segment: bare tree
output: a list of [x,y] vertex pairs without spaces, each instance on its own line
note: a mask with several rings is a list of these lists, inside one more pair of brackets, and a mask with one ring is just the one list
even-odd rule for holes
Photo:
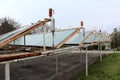
[[42,26],[35,29],[36,30],[31,31],[32,34],[37,33],[43,33],[44,31],[44,27],[45,29],[45,31],[46,33],[51,31],[51,28],[49,24],[46,24]]
[[[30,32],[29,34],[39,33],[43,33],[44,31],[44,27],[45,29],[45,31],[46,33],[51,32],[51,24],[47,23],[46,24],[35,29]],[[55,28],[55,31],[60,31],[62,29],[58,28]],[[34,23],[33,23],[30,25],[34,25]]]
[[17,23],[17,22],[10,18],[6,17],[2,18],[0,20],[0,35],[1,35],[14,30],[18,28],[19,26],[20,28],[20,24]]

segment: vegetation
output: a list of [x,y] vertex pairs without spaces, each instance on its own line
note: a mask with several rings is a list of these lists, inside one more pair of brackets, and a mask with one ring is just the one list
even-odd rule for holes
[[[90,46],[89,45],[88,50],[98,50],[98,45],[93,45],[95,46]],[[101,45],[103,51],[104,49],[105,51],[105,45]],[[84,48],[84,50],[85,50],[85,49]]]
[[1,18],[0,21],[0,35],[1,35],[14,30],[19,27],[20,27],[20,23],[19,25],[17,22],[10,18],[4,17],[5,18]]
[[104,57],[103,60],[103,62],[97,62],[90,66],[89,69],[89,76],[87,77],[85,76],[85,72],[77,74],[74,78],[70,79],[73,80],[120,80],[120,54],[118,53],[119,54],[116,53],[112,53],[114,54],[110,54],[108,57]]
[[117,48],[117,50],[120,46],[120,30],[119,30],[116,28],[114,28],[114,30],[112,34],[111,33],[112,39],[111,47],[113,48]]

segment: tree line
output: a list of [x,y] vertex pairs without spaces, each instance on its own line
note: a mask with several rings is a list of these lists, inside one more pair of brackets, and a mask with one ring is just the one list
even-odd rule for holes
[[4,18],[0,18],[0,35],[1,35],[14,30],[20,27],[20,24],[13,19],[9,18],[10,17],[6,17]]
[[112,48],[119,48],[120,46],[120,30],[118,28],[114,28],[114,29],[111,35],[112,36],[111,39],[112,40],[111,45]]

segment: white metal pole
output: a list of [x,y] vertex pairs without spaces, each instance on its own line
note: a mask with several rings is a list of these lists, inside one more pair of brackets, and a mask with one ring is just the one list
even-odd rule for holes
[[59,80],[59,76],[58,75],[59,71],[57,70],[59,70],[58,65],[58,57],[57,53],[55,53],[54,46],[54,38],[55,26],[55,20],[52,16],[51,18],[51,22],[52,32],[52,44],[53,50],[53,54],[56,54],[55,56],[56,62],[56,75],[58,79]]
[[15,44],[15,39],[14,41],[14,46]]
[[106,50],[106,56],[108,56],[108,50]]
[[112,46],[111,45],[111,41],[110,44],[110,50],[107,51],[111,52]]
[[5,66],[5,80],[10,80],[10,67],[9,63],[6,63]]
[[58,65],[58,55],[56,53],[56,73],[58,80],[59,80],[59,76],[58,75],[59,71],[57,70],[59,70]]
[[[24,49],[25,51],[26,41],[26,35],[24,35]],[[23,61],[24,65],[25,68],[27,66],[26,61]]]
[[24,49],[25,51],[26,41],[26,36],[24,34]]
[[114,50],[114,54],[115,52],[115,45],[116,47],[115,40],[115,31],[113,34],[113,40]]
[[82,49],[79,47],[80,59],[80,65],[82,62]]
[[87,47],[86,48],[86,78],[88,75],[88,58]]
[[82,51],[81,47],[79,47],[80,57],[80,65],[82,62]]
[[79,28],[79,44],[80,56],[80,63],[82,63],[82,49],[80,43],[80,33],[81,35],[80,31],[82,26]]
[[[106,49],[106,56],[108,56],[108,49]],[[108,43],[106,43],[107,47],[109,46]]]
[[98,43],[98,54],[99,52],[99,41]]
[[43,50],[46,51],[46,44],[45,39],[46,29],[46,25],[44,25],[43,29],[44,27],[43,32]]
[[55,21],[53,17],[51,17],[51,25],[52,31],[51,29],[52,33],[52,45],[54,51],[54,38],[55,26]]
[[13,51],[15,52],[16,45],[15,47],[15,45],[16,43],[14,39],[14,47],[13,45],[14,49]]
[[100,60],[102,63],[102,45],[100,43]]

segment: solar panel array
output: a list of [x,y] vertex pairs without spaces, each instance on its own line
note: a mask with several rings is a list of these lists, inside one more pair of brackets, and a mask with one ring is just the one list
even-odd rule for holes
[[[33,34],[29,35],[26,35],[25,38],[26,42],[25,40],[26,44],[25,45],[34,46],[43,46],[44,45],[43,42],[43,34]],[[54,42],[54,46],[56,46],[69,36],[71,34],[77,30],[75,29],[69,29],[71,30],[67,30],[56,32],[55,31]],[[45,43],[47,47],[52,47],[52,33],[49,33],[45,34]],[[15,44],[18,45],[24,45],[24,41],[24,36],[21,37],[16,40],[15,39]],[[14,42],[12,42],[9,44],[14,44]]]
[[[75,29],[77,28],[73,29],[70,29],[58,31],[55,32],[54,41],[54,46],[56,47],[61,44],[61,45],[66,44],[75,44],[86,43],[97,42],[104,41],[108,41],[110,40],[108,36],[106,34],[97,32],[90,31],[82,32],[84,31],[79,31],[79,28]],[[43,42],[43,34],[28,34],[30,35],[25,35],[25,42],[24,40],[24,36],[22,36],[16,39],[17,40],[12,40],[13,41],[8,44],[14,44],[14,41],[15,41],[15,45],[24,45],[24,41],[25,43],[25,45],[32,46],[42,46],[44,45]],[[19,29],[18,29],[14,31],[10,32],[0,36],[0,43],[1,45],[4,41],[8,41],[11,38],[15,36],[16,36],[16,34],[22,33],[24,31],[32,27],[24,27]],[[45,44],[48,47],[52,47],[52,33],[46,33],[45,36]]]

